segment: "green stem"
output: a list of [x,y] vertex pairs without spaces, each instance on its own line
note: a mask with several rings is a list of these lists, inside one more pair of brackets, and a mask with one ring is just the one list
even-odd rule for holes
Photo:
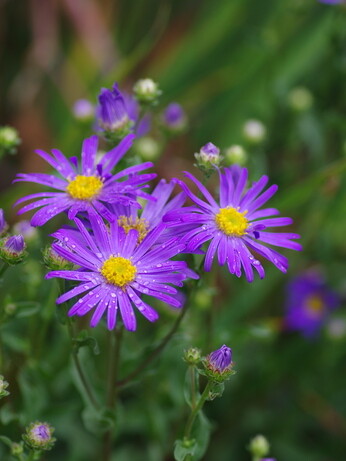
[[[109,361],[107,385],[107,402],[106,402],[108,409],[114,413],[115,411],[117,397],[118,395],[119,387],[117,384],[117,379],[119,367],[120,359],[120,355],[123,333],[123,326],[119,327],[121,328],[115,330],[115,335],[111,331],[109,339],[110,340],[109,349],[110,353],[109,357]],[[111,429],[106,432],[103,441],[103,461],[109,461],[111,456],[112,444],[112,433]]]
[[189,366],[190,372],[191,390],[191,409],[194,410],[196,405],[196,376],[195,365],[191,365]]
[[0,270],[0,277],[4,276],[3,275],[9,267],[9,264],[4,263]]
[[71,340],[72,350],[72,356],[75,367],[81,382],[88,397],[92,405],[97,410],[99,406],[96,399],[85,375],[79,359],[78,353],[73,345],[74,335],[73,327],[69,318],[67,323],[69,335]]
[[184,438],[189,439],[191,435],[192,428],[197,415],[202,408],[208,396],[210,390],[212,386],[212,381],[208,381],[208,382],[202,394],[195,407],[191,412],[185,428],[184,434]]

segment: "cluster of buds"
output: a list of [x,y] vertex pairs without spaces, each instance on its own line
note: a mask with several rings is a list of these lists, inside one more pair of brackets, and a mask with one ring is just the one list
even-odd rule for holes
[[12,127],[8,126],[0,127],[0,157],[5,154],[15,154],[18,146],[21,142],[19,135],[16,129]]
[[136,82],[133,89],[135,97],[140,104],[145,105],[155,105],[157,102],[159,97],[162,93],[158,86],[158,84],[149,78],[144,78],[146,79],[141,79]]
[[235,374],[235,371],[233,369],[232,354],[232,350],[228,346],[224,345],[222,347],[212,352],[205,358],[203,362],[204,366],[204,374],[211,380],[218,383],[221,383],[229,379],[231,375]]
[[199,153],[195,153],[195,157],[197,161],[197,166],[208,178],[212,173],[216,167],[220,166],[222,160],[222,156],[220,154],[220,149],[216,146],[213,143],[209,142],[201,148]]
[[3,238],[0,242],[0,258],[6,263],[11,265],[15,265],[19,263],[23,260],[26,255],[25,247],[26,248],[24,239],[22,235],[14,235],[9,237]]
[[9,385],[7,381],[6,382],[4,378],[1,374],[0,377],[0,399],[9,395],[9,392],[6,390],[8,386]]
[[56,440],[53,436],[54,428],[47,423],[43,422],[34,422],[29,425],[26,429],[26,433],[22,436],[24,441],[28,447],[34,450],[50,450],[53,446]]

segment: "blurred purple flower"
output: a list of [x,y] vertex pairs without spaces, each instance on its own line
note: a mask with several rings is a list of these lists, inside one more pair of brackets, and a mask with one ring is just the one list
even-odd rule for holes
[[0,235],[4,233],[5,233],[6,230],[8,226],[5,220],[4,213],[3,209],[0,209]]
[[76,119],[84,121],[85,120],[92,120],[95,114],[95,109],[93,104],[89,101],[85,99],[79,99],[74,103],[73,110],[74,115]]
[[320,273],[314,271],[310,271],[295,278],[287,285],[287,296],[285,322],[286,327],[291,330],[298,330],[306,337],[313,337],[318,333],[328,317],[331,311],[338,307],[339,303],[339,296],[331,290]]
[[173,103],[169,104],[165,110],[163,116],[163,120],[166,126],[175,129],[185,126],[186,122],[186,115],[181,105],[173,102]]

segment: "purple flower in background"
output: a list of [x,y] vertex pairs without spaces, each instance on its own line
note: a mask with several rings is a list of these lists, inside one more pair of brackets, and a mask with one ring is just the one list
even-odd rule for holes
[[163,121],[166,126],[174,131],[182,129],[186,126],[187,120],[186,115],[181,105],[173,102],[174,103],[169,104],[165,110],[163,114]]
[[79,99],[74,103],[73,110],[74,115],[76,119],[83,121],[85,121],[93,119],[95,113],[95,109],[93,104],[89,101],[85,99]]
[[230,367],[232,363],[232,349],[224,345],[219,349],[214,351],[207,356],[207,362],[208,366],[218,373],[222,373]]
[[25,220],[22,220],[18,222],[13,226],[13,231],[16,233],[20,234],[28,241],[32,239],[38,235],[37,233],[37,229],[31,225],[29,221]]
[[[134,207],[128,207],[114,203],[109,207],[117,218],[118,223],[127,233],[132,229],[138,230],[139,241],[142,241],[149,231],[162,222],[163,216],[172,210],[176,210],[181,208],[185,202],[187,196],[182,192],[170,200],[169,200],[176,183],[175,179],[168,183],[162,179],[155,188],[151,194],[151,199],[143,207],[141,211]],[[169,236],[174,236],[174,231],[171,233],[169,228],[160,235],[159,242],[161,242]]]
[[25,243],[22,235],[13,235],[6,240],[4,244],[4,249],[7,253],[14,254],[18,254],[23,252],[25,248]]
[[135,127],[136,137],[141,137],[146,135],[150,131],[151,125],[151,115],[147,112],[139,121],[138,119],[140,115],[140,110],[139,105],[137,101],[133,96],[128,94],[129,93],[124,92],[123,95],[124,100],[126,109],[129,117]]
[[154,165],[148,162],[127,168],[113,175],[110,173],[131,146],[135,135],[129,134],[118,145],[107,153],[96,163],[98,140],[97,136],[90,137],[83,142],[81,160],[80,165],[76,157],[66,158],[58,149],[52,149],[52,156],[41,150],[35,151],[59,173],[62,179],[53,175],[37,173],[25,174],[19,174],[14,182],[23,181],[38,183],[56,189],[60,192],[42,192],[29,195],[18,200],[17,204],[33,199],[39,199],[25,206],[19,210],[18,215],[34,209],[41,207],[34,215],[31,220],[32,226],[40,226],[61,212],[68,211],[68,216],[70,220],[80,212],[97,212],[107,219],[112,220],[113,216],[105,205],[113,202],[140,207],[136,200],[137,196],[145,198],[149,195],[140,189],[146,187],[145,183],[154,178],[157,174],[137,174],[137,173]]
[[273,208],[261,208],[275,193],[278,187],[273,185],[263,192],[268,180],[268,176],[263,176],[246,191],[248,172],[246,168],[235,167],[224,168],[224,173],[220,172],[220,204],[216,201],[202,183],[189,173],[184,174],[195,183],[206,200],[200,200],[184,183],[180,181],[181,186],[188,197],[196,204],[167,214],[164,220],[180,221],[181,229],[186,230],[182,241],[187,243],[186,251],[193,252],[201,248],[204,243],[210,241],[206,254],[204,265],[205,271],[210,271],[214,257],[217,255],[219,264],[223,265],[227,263],[229,271],[240,278],[243,269],[248,282],[252,282],[254,278],[253,270],[254,268],[262,279],[265,274],[262,264],[253,256],[252,251],[272,262],[282,272],[287,272],[288,262],[286,257],[262,244],[267,244],[301,251],[301,245],[290,240],[299,238],[299,235],[291,233],[279,233],[267,232],[268,228],[285,226],[293,223],[289,217],[272,217],[280,212]]
[[307,337],[313,337],[318,333],[328,317],[331,311],[338,307],[340,301],[338,296],[327,285],[324,279],[320,273],[314,271],[310,271],[293,279],[287,286],[287,296],[285,322],[286,327],[291,330],[297,330]]
[[165,224],[160,224],[149,232],[140,244],[138,244],[138,231],[132,228],[128,233],[114,221],[110,225],[109,230],[99,215],[90,215],[91,235],[81,221],[76,218],[75,222],[80,232],[79,238],[75,240],[71,237],[71,233],[63,229],[53,234],[60,242],[53,244],[53,249],[62,257],[81,267],[77,270],[54,271],[47,274],[46,278],[57,277],[80,282],[80,284],[58,298],[57,303],[63,303],[76,296],[83,294],[71,308],[68,314],[82,316],[94,309],[90,324],[92,328],[96,326],[104,314],[107,316],[107,326],[110,331],[116,326],[117,315],[119,310],[126,330],[136,330],[136,319],[133,308],[137,308],[149,321],[156,321],[159,315],[152,307],[141,299],[142,295],[152,296],[177,308],[181,307],[181,303],[177,297],[178,291],[171,285],[182,286],[185,279],[192,276],[198,278],[187,266],[184,261],[173,261],[169,259],[184,250],[184,246],[173,239],[153,248],[165,228]]

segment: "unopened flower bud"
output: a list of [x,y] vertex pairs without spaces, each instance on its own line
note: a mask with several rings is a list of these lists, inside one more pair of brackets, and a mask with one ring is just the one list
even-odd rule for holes
[[73,267],[73,263],[72,263],[59,255],[50,245],[47,245],[44,249],[42,253],[43,253],[43,259],[44,263],[48,269],[53,270],[71,270]]
[[258,144],[262,142],[265,138],[266,136],[266,128],[262,122],[258,120],[252,119],[245,122],[243,129],[243,134],[246,140],[251,143],[254,144]]
[[152,161],[158,158],[158,157],[160,153],[160,146],[158,142],[154,139],[152,137],[146,136],[138,139],[137,140],[134,146],[135,153],[136,152],[143,160],[148,161]]
[[193,347],[190,348],[184,351],[184,357],[183,357],[186,362],[191,365],[195,365],[199,363],[201,359],[201,353],[200,349]]
[[73,108],[73,113],[76,119],[83,122],[87,122],[93,120],[93,119],[95,115],[95,108],[94,106],[89,100],[85,99],[79,99],[74,103]]
[[310,109],[313,103],[313,97],[311,93],[307,88],[303,87],[296,87],[291,90],[288,95],[288,103],[290,107],[294,110],[298,112],[302,112],[306,111]]
[[54,427],[53,429],[48,423],[36,422],[31,424],[26,428],[26,432],[23,436],[24,441],[30,448],[38,450],[50,450],[55,443],[56,439],[52,437],[54,431]]
[[242,146],[238,145],[233,145],[226,149],[225,154],[225,159],[228,165],[237,164],[241,166],[245,165],[247,161],[247,154],[245,150]]
[[22,235],[14,235],[7,238],[2,239],[0,243],[0,256],[2,260],[9,264],[14,265],[20,263],[24,258],[26,254],[25,249],[26,246]]
[[4,397],[9,395],[9,392],[6,390],[9,384],[8,383],[1,374],[0,376],[0,399]]
[[158,98],[161,94],[161,90],[158,88],[158,84],[151,79],[147,78],[145,79],[141,79],[137,81],[133,88],[135,97],[140,103],[145,104],[154,104],[157,102]]
[[203,173],[209,176],[213,172],[215,168],[221,164],[222,158],[220,155],[220,149],[216,146],[213,143],[209,142],[201,148],[199,153],[195,153],[195,157],[197,161],[197,165]]
[[0,236],[4,235],[6,233],[8,226],[5,220],[4,213],[3,209],[0,209]]
[[172,103],[167,106],[164,112],[162,118],[162,122],[165,128],[168,132],[172,134],[176,134],[180,133],[186,129],[187,123],[187,118],[185,113],[181,105],[177,103]]
[[12,455],[17,457],[23,454],[24,450],[23,443],[21,442],[19,443],[12,443],[11,448],[11,453]]
[[133,124],[127,111],[124,98],[118,87],[117,83],[114,83],[112,91],[103,87],[98,98],[99,100],[99,106],[97,110],[99,126],[104,130],[107,139],[120,139],[127,135],[131,130]]
[[0,158],[4,154],[15,154],[18,146],[21,142],[19,135],[16,129],[12,127],[8,126],[0,127]]
[[222,347],[214,351],[208,355],[204,361],[205,373],[208,377],[214,381],[218,382],[222,382],[228,379],[235,372],[232,368],[232,350],[224,344]]
[[252,455],[255,457],[261,458],[269,453],[270,446],[269,443],[266,438],[262,435],[258,435],[251,439],[251,440],[248,448]]

